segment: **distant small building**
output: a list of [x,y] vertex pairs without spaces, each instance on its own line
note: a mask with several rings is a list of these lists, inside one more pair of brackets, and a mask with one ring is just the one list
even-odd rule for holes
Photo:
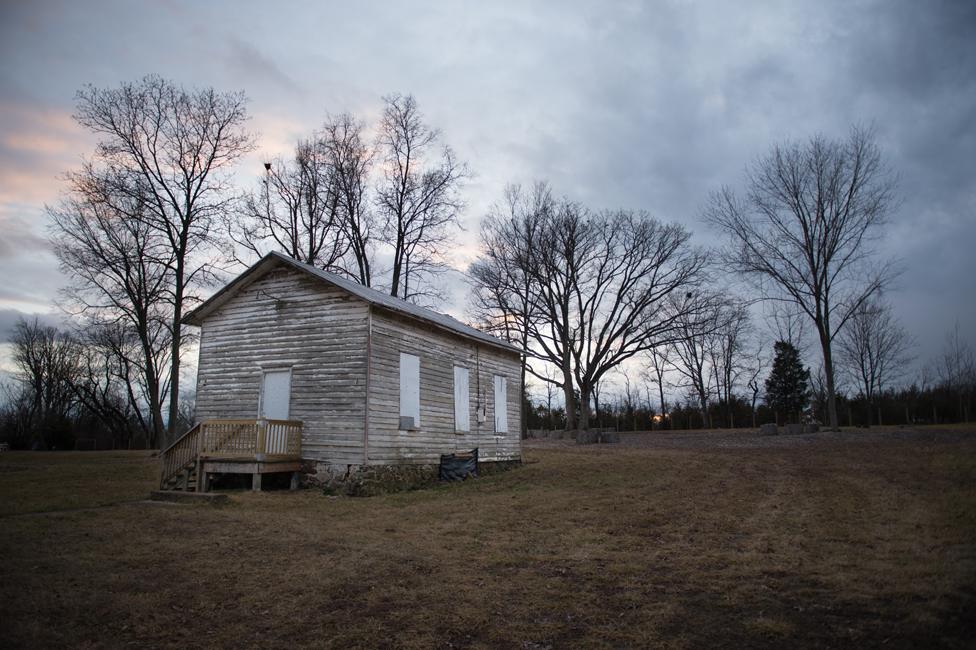
[[323,480],[376,466],[437,465],[440,455],[478,448],[481,462],[521,460],[520,351],[509,344],[451,318],[275,253],[270,253],[182,319],[184,323],[201,327],[196,399],[197,421],[300,421],[300,455],[307,477]]

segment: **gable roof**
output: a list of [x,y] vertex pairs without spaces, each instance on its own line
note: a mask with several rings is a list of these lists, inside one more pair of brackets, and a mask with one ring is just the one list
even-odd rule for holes
[[368,303],[424,322],[457,335],[518,354],[522,353],[518,348],[504,341],[463,323],[448,315],[431,310],[365,286],[352,280],[298,261],[284,254],[273,250],[181,319],[184,324],[199,326],[203,320],[226,303],[242,290],[274,268],[283,264],[294,268],[357,297]]

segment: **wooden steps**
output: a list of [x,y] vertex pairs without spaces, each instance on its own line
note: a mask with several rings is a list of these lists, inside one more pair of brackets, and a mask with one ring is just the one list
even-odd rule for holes
[[197,488],[197,474],[196,465],[183,471],[178,474],[171,476],[161,485],[160,489],[173,491],[194,492]]

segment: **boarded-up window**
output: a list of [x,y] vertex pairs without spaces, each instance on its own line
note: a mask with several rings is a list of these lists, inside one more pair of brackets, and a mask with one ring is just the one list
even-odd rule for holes
[[494,410],[495,432],[500,433],[505,433],[508,431],[507,424],[507,380],[505,377],[496,375],[494,378]]
[[401,424],[404,418],[413,418],[412,426],[406,427],[402,424],[400,428],[420,428],[420,359],[416,356],[401,352],[400,359],[400,408]]
[[459,432],[466,432],[470,431],[470,417],[469,410],[470,406],[469,387],[469,372],[467,368],[454,366],[454,397],[455,419],[455,429]]

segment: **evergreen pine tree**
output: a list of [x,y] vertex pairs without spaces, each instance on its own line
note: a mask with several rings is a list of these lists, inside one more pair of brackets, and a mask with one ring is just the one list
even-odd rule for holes
[[790,342],[778,341],[775,345],[775,356],[770,374],[765,383],[766,393],[766,404],[778,414],[783,414],[787,422],[792,418],[799,422],[799,416],[809,404],[810,394],[809,386],[810,378],[809,370],[802,365],[799,352]]

